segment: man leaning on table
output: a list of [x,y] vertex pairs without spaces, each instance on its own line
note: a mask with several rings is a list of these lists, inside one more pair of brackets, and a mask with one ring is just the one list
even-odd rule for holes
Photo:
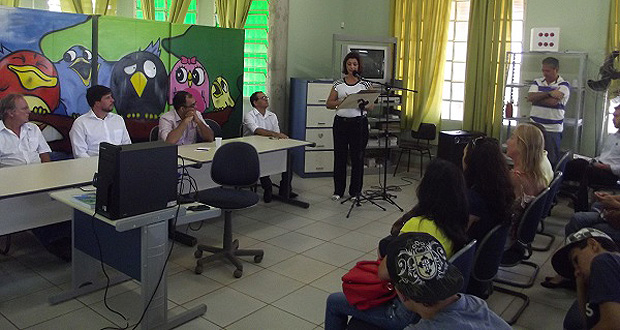
[[[0,167],[25,165],[43,162],[49,162],[51,150],[40,130],[35,124],[29,123],[30,108],[22,95],[14,94],[8,94],[0,102]],[[32,232],[47,250],[66,261],[71,260],[71,224],[69,220],[64,222],[33,229]]]
[[162,115],[159,120],[159,139],[172,144],[183,145],[197,143],[197,137],[200,136],[204,142],[212,142],[214,139],[214,133],[208,126],[200,113],[195,109],[196,105],[196,100],[191,94],[185,91],[179,91],[174,95],[173,100],[174,111],[170,111]]
[[[269,107],[269,98],[261,91],[256,91],[250,97],[250,102],[253,108],[253,109],[244,116],[243,125],[244,136],[253,135],[259,135],[277,139],[288,139],[288,136],[280,132],[278,120],[276,114],[266,109]],[[269,176],[260,177],[261,186],[264,191],[263,198],[265,203],[271,202],[272,198],[272,182]],[[282,178],[284,183],[286,179],[286,171]],[[292,192],[290,197],[294,197],[297,195]]]
[[74,122],[69,133],[74,158],[81,158],[94,156],[98,156],[99,152],[99,146],[101,142],[107,142],[116,145],[120,145],[131,144],[131,140],[127,131],[123,117],[111,112],[114,110],[114,100],[110,88],[100,85],[96,85],[89,88],[86,95],[87,101],[91,108],[91,110],[77,118]]

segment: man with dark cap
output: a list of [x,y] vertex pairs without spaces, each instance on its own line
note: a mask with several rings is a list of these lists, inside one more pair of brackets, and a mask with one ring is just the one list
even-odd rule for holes
[[562,276],[570,279],[574,278],[576,282],[577,294],[577,300],[569,310],[566,315],[564,322],[564,329],[617,329],[620,325],[620,255],[617,244],[606,234],[594,228],[583,228],[567,237],[563,247],[556,251],[552,258],[552,264],[555,271]]
[[384,279],[387,273],[400,299],[408,309],[420,315],[421,319],[418,323],[410,325],[405,329],[510,329],[509,325],[489,309],[485,301],[472,295],[458,293],[463,285],[463,276],[456,267],[448,262],[444,248],[438,240],[426,233],[403,233],[388,245],[387,254],[379,269],[379,276]]

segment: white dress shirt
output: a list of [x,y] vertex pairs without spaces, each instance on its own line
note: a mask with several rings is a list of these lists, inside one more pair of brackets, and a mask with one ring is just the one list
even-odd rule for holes
[[256,129],[260,128],[280,133],[279,125],[277,117],[274,113],[268,110],[265,111],[265,115],[263,115],[256,109],[254,108],[244,116],[243,126],[244,128],[243,136],[253,135]]
[[608,135],[599,157],[595,158],[603,163],[610,165],[610,168],[613,174],[620,177],[620,129],[616,133]]
[[19,137],[11,130],[5,126],[3,121],[0,121],[0,167],[9,166],[23,165],[35,163],[41,163],[39,154],[52,152],[40,130],[35,124],[29,123],[23,124],[20,128],[20,135]]
[[99,143],[106,142],[116,145],[120,145],[131,144],[131,140],[125,125],[124,119],[120,116],[111,112],[103,119],[98,118],[92,110],[82,115],[75,120],[69,133],[72,146],[73,154],[74,158],[79,158],[95,156],[99,155]]
[[[169,133],[173,130],[177,128],[180,124],[182,120],[175,109],[171,109],[171,110],[167,112],[160,116],[159,123],[159,140],[165,141]],[[192,144],[197,142],[198,132],[198,125],[192,120],[188,125],[183,134],[176,144],[181,145]],[[210,128],[206,123],[202,115],[203,114],[198,113],[198,117],[200,121],[204,124],[210,129]]]

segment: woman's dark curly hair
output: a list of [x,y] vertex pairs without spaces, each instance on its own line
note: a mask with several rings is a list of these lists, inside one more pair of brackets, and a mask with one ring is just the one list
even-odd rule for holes
[[500,149],[498,140],[488,137],[481,137],[469,142],[463,160],[465,181],[468,188],[478,193],[485,202],[492,218],[497,220],[496,224],[507,223],[510,219],[511,206],[515,198],[513,187],[510,178],[508,166],[505,158]]
[[455,165],[442,159],[437,158],[430,162],[416,192],[418,203],[411,211],[404,215],[408,219],[417,216],[423,216],[434,221],[439,229],[453,242],[455,252],[467,243],[466,229],[468,224],[468,205],[464,178],[459,168]]

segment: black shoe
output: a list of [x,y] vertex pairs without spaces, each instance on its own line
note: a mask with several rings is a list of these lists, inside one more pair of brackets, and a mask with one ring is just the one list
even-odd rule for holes
[[272,200],[272,190],[270,189],[266,189],[268,190],[264,190],[263,199],[265,203],[270,203]]

